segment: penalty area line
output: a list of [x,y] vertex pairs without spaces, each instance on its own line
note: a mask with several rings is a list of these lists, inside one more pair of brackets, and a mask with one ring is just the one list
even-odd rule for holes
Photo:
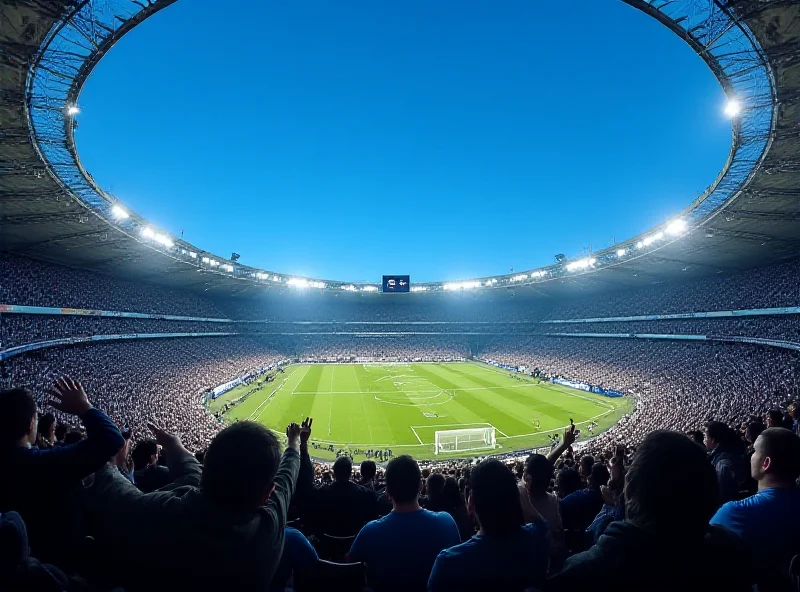
[[413,433],[415,437],[418,441],[420,445],[424,445],[424,444],[417,433],[413,426],[409,426]]

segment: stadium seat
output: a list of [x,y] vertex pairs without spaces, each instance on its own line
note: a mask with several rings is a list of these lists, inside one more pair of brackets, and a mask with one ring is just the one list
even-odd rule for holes
[[294,589],[298,592],[314,592],[318,591],[333,592],[361,592],[365,587],[365,567],[363,563],[338,563],[320,559],[314,568],[307,572],[294,574]]
[[343,561],[346,555],[349,551],[355,538],[355,535],[349,536],[336,536],[323,533],[319,538],[318,549],[318,553],[320,557],[333,561]]

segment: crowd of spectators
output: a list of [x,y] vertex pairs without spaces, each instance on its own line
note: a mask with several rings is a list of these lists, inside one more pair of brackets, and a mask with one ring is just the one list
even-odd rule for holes
[[133,312],[151,314],[167,314],[208,318],[225,318],[211,300],[188,291],[172,290],[151,284],[147,285],[114,277],[103,276],[93,272],[44,263],[26,258],[0,252],[0,304]]
[[226,338],[165,339],[103,343],[46,349],[12,358],[1,363],[0,385],[26,387],[38,394],[37,402],[42,403],[49,384],[60,375],[81,376],[86,387],[92,392],[95,403],[131,431],[136,440],[148,432],[146,423],[153,420],[181,437],[185,445],[192,451],[204,449],[220,428],[218,421],[211,416],[201,404],[200,394],[232,379],[281,360],[281,354],[268,346],[243,337]]
[[[83,308],[222,318],[364,322],[359,335],[260,329],[264,324],[243,322],[240,336],[110,342],[35,350],[0,362],[0,589],[34,589],[44,581],[60,590],[284,589],[360,589],[366,580],[376,592],[399,590],[578,590],[591,587],[633,590],[790,590],[790,560],[800,553],[797,480],[800,475],[800,352],[739,343],[547,337],[541,331],[729,334],[790,339],[798,332],[795,317],[557,325],[535,325],[546,311],[505,294],[489,297],[461,295],[420,305],[366,298],[359,304],[318,294],[248,304],[214,303],[201,297],[114,280],[5,255],[0,258],[0,303]],[[607,431],[588,440],[570,427],[545,453],[420,463],[407,456],[384,455],[355,467],[346,455],[331,465],[311,459],[312,420],[287,426],[285,453],[273,433],[258,424],[241,422],[225,428],[200,405],[202,392],[283,359],[327,361],[456,359],[473,355],[626,392],[637,399],[633,412]],[[551,304],[548,318],[579,318],[796,305],[800,297],[791,287],[798,265],[785,264],[743,276],[719,277],[695,284],[690,297],[678,286],[660,286],[629,298],[603,297]],[[4,314],[0,319],[2,348],[40,340],[101,334],[218,331],[235,323]],[[460,323],[479,329],[485,321],[523,323],[528,334],[506,330],[414,335],[413,322]],[[369,334],[370,321],[397,323],[394,336]]]

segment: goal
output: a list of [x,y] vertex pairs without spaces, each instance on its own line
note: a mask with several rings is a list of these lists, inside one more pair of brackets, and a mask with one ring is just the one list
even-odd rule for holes
[[489,449],[494,449],[496,446],[495,428],[490,426],[478,428],[435,431],[435,443],[434,454],[447,453],[464,452]]

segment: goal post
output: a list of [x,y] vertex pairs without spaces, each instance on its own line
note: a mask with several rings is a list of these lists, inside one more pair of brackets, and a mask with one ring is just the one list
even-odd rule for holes
[[495,428],[492,426],[476,428],[436,431],[435,435],[434,454],[447,453],[470,452],[470,451],[494,449],[496,446],[496,439]]

